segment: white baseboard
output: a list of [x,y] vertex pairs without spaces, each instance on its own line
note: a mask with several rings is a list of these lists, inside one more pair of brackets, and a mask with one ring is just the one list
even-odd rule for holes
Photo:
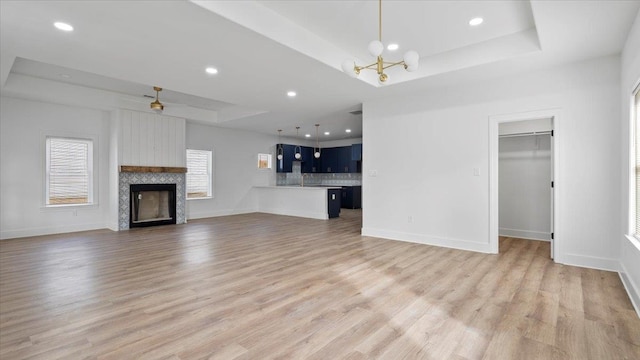
[[284,208],[268,208],[262,207],[256,212],[265,213],[279,215],[300,217],[307,218],[323,220],[328,220],[329,218],[327,212],[318,212],[294,211]]
[[420,234],[392,231],[362,227],[361,232],[362,236],[367,236],[402,241],[449,248],[486,253],[492,253],[488,241],[485,243],[474,242],[465,240],[440,238],[438,237],[427,236]]
[[257,211],[254,209],[227,209],[225,210],[221,210],[201,212],[188,212],[187,216],[187,220],[216,217],[225,216],[253,213]]
[[119,231],[119,223],[117,222],[110,223],[112,222],[106,224],[106,228],[113,231]]
[[627,276],[628,273],[623,263],[620,263],[620,268],[619,275],[632,304],[639,318],[640,316],[640,287],[636,284],[635,284],[631,278]]
[[0,232],[0,240],[27,237],[65,233],[93,230],[105,229],[107,227],[105,223],[90,223],[88,224],[80,224],[46,227],[22,229],[3,231]]
[[582,255],[572,254],[563,254],[562,259],[563,264],[575,266],[609,271],[618,272],[620,266],[619,261],[615,259],[596,257]]
[[517,229],[499,228],[499,234],[500,236],[520,238],[523,239],[537,240],[546,241],[550,241],[550,233],[546,232],[533,231]]

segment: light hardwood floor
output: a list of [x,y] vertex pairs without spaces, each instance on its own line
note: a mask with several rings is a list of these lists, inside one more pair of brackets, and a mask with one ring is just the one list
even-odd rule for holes
[[640,359],[640,323],[616,273],[559,265],[549,260],[549,243],[506,238],[501,240],[501,255],[490,255],[359,236],[360,211],[343,210],[340,218],[325,221],[261,214],[251,214],[192,221],[188,224],[115,232],[107,230],[0,241],[0,359],[374,359]]

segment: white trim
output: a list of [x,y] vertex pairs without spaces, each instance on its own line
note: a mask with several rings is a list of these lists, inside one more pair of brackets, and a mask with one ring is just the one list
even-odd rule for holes
[[384,229],[366,228],[361,228],[361,235],[366,236],[401,241],[436,246],[485,253],[492,253],[491,249],[488,243],[482,243],[458,239],[452,239],[428,236],[422,234],[383,230]]
[[198,213],[189,212],[188,215],[187,220],[201,219],[206,218],[211,218],[225,216],[245,214],[248,214],[257,212],[255,208],[251,208],[247,209],[229,209],[212,211],[196,212]]
[[627,272],[625,266],[621,261],[620,266],[620,270],[618,273],[625,289],[634,308],[639,318],[640,316],[640,287],[636,284],[635,284],[631,278],[627,276]]
[[546,241],[550,241],[550,233],[546,232],[535,231],[516,229],[503,228],[499,228],[499,236],[533,240]]
[[288,209],[282,208],[270,207],[272,208],[266,207],[260,207],[258,213],[265,213],[277,215],[290,216],[323,220],[328,220],[329,216],[327,212],[319,212],[297,211],[292,211]]
[[557,180],[561,179],[560,158],[560,137],[562,132],[560,128],[561,125],[562,109],[558,108],[540,110],[518,113],[494,115],[489,116],[489,235],[489,247],[491,253],[499,253],[499,241],[498,236],[499,232],[498,191],[498,176],[499,124],[502,123],[527,120],[553,118],[554,136],[553,171],[555,184],[554,189],[553,219],[554,229],[554,246],[553,250],[555,262],[564,263],[563,256],[561,250],[560,207],[560,190],[562,185],[561,181]]
[[206,196],[204,197],[200,197],[190,198],[186,197],[184,198],[188,201],[195,200],[206,200],[213,199],[213,197],[211,196]]
[[629,133],[629,140],[628,157],[629,161],[627,171],[628,169],[628,182],[629,194],[627,214],[627,234],[633,235],[636,231],[636,150],[636,139],[635,132],[639,130],[636,127],[636,116],[640,116],[640,114],[636,114],[636,93],[640,91],[640,80],[639,78],[631,90],[631,98],[629,102],[629,121],[628,125]]
[[562,264],[580,267],[587,268],[617,272],[620,268],[618,259],[606,258],[582,255],[578,254],[564,254]]
[[6,240],[15,238],[19,238],[37,236],[58,234],[65,233],[70,233],[84,231],[104,229],[108,228],[108,225],[104,223],[90,223],[86,224],[81,224],[57,226],[33,228],[21,229],[5,231],[0,232],[0,240]]

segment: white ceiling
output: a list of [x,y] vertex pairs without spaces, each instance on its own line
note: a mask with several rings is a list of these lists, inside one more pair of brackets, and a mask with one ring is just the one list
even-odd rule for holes
[[[412,74],[393,68],[388,70],[389,85],[379,86],[372,71],[355,80],[340,71],[340,63],[349,57],[365,65],[374,61],[366,51],[367,43],[377,37],[378,3],[374,1],[15,1],[1,0],[0,5],[0,69],[2,94],[102,108],[121,107],[147,109],[154,84],[165,88],[159,98],[166,104],[165,113],[215,125],[274,134],[280,127],[285,135],[295,135],[295,126],[301,126],[301,133],[315,132],[313,124],[321,124],[320,130],[332,132],[325,140],[361,136],[361,117],[348,113],[360,108],[362,101],[392,96],[405,96],[420,91],[602,56],[619,53],[640,7],[640,1],[415,1],[383,0],[383,43],[397,42],[401,48],[394,53],[384,51],[385,60],[400,60],[404,51],[412,48],[420,53],[420,69]],[[69,22],[76,30],[64,33],[52,27],[55,21]],[[471,28],[467,22],[478,15],[486,21],[478,27]],[[218,75],[207,75],[203,70],[208,66],[219,68]],[[288,90],[295,90],[299,95],[292,100],[285,95]],[[343,131],[348,127],[354,130],[350,135]],[[55,91],[62,86],[68,92]]]

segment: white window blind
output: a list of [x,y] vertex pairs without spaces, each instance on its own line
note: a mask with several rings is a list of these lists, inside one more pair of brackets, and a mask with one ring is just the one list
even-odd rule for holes
[[86,204],[92,203],[92,190],[93,142],[90,140],[79,139],[57,138],[50,137],[46,139],[46,205],[55,205]]
[[201,198],[207,198],[212,196],[212,151],[187,149],[186,152],[187,173],[186,177],[187,197],[188,199]]

